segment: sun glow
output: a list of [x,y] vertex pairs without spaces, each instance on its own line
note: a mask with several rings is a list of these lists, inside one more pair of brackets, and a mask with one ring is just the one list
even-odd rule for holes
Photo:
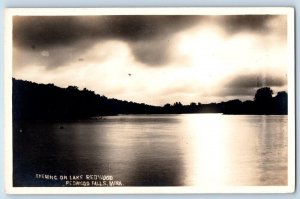
[[[19,48],[14,49],[15,63],[21,67],[14,67],[14,77],[18,79],[30,80],[39,83],[53,83],[58,86],[64,87],[75,85],[81,89],[86,88],[107,97],[161,106],[167,103],[173,103],[179,101],[183,104],[188,104],[195,102],[208,103],[240,98],[240,95],[226,93],[224,87],[235,78],[245,74],[269,74],[283,76],[286,72],[286,62],[287,56],[285,46],[278,42],[277,35],[269,36],[244,32],[228,36],[220,26],[215,21],[210,21],[179,32],[167,38],[170,52],[165,52],[168,58],[163,65],[147,65],[136,58],[130,43],[116,38],[112,39],[89,42],[94,44],[89,48],[80,51],[83,42],[78,42],[71,47],[65,46],[56,47],[46,52],[47,49],[23,51]],[[149,46],[155,46],[163,44],[163,40],[149,42]],[[45,63],[59,64],[51,69]],[[153,56],[159,59],[159,55],[154,53]],[[25,68],[21,62],[28,64]],[[62,58],[66,62],[60,62]]]

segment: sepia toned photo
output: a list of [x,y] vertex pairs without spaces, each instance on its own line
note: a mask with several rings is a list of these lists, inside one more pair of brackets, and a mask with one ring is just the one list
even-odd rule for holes
[[294,191],[295,177],[295,111],[294,48],[294,10],[290,8],[161,8],[107,9],[7,9],[5,29],[5,113],[6,193],[210,193],[285,193]]

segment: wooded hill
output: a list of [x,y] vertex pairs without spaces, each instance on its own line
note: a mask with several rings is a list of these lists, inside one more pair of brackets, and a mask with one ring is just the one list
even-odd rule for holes
[[66,88],[62,88],[58,87],[53,84],[38,84],[33,82],[21,80],[17,80],[13,78],[13,120],[19,120],[72,119],[85,119],[95,116],[99,116],[123,114],[172,114],[195,113],[212,113],[235,114],[268,114],[283,115],[287,114],[287,93],[283,91],[278,93],[273,98],[273,91],[268,87],[258,89],[254,97],[253,101],[248,100],[243,102],[237,99],[225,102],[204,104],[192,102],[188,105],[183,105],[179,102],[172,104],[167,104],[161,107],[115,99],[110,99],[87,89],[80,90],[75,86],[70,86]]

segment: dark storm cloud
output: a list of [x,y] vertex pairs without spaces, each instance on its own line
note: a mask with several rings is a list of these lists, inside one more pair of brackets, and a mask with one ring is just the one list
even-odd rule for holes
[[244,74],[246,75],[241,75],[237,76],[232,79],[227,83],[225,83],[225,85],[223,89],[222,95],[231,96],[252,96],[255,91],[259,88],[264,87],[282,87],[286,85],[287,83],[287,79],[285,75],[266,75],[248,74]]
[[261,32],[263,33],[269,31],[268,22],[272,19],[273,19],[279,16],[277,15],[234,15],[230,16],[222,17],[222,22],[227,32],[231,34],[237,33],[243,31],[252,31]]
[[255,90],[254,88],[248,89],[247,90],[243,88],[226,88],[226,87],[222,89],[221,93],[217,93],[219,94],[217,96],[221,97],[228,96],[237,96],[238,99],[241,96],[245,97],[254,96]]
[[247,75],[240,75],[232,80],[227,84],[228,87],[239,88],[255,88],[265,86],[273,87],[272,86],[276,87],[283,86],[287,83],[287,80],[283,77],[285,76],[280,76],[276,75],[276,76],[269,75],[263,76],[265,75],[245,74]]
[[198,22],[204,17],[198,16],[83,16],[32,16],[20,17],[16,16],[14,19],[13,38],[15,47],[32,50],[45,49],[53,49],[56,47],[73,45],[79,42],[99,41],[107,39],[118,39],[127,42],[131,48],[135,58],[139,61],[149,65],[159,65],[168,61],[168,44],[165,40],[173,36],[173,34],[185,29]]
[[[202,22],[209,21],[213,16],[186,15],[166,16],[149,16],[130,16],[125,16],[15,16],[13,27],[13,39],[14,47],[34,53],[39,53],[44,50],[48,50],[50,55],[48,58],[35,56],[32,60],[50,68],[60,66],[66,63],[77,59],[80,54],[91,47],[94,43],[105,40],[114,39],[120,40],[126,42],[129,46],[136,60],[150,66],[157,66],[169,63],[172,52],[170,48],[172,44],[172,36],[177,33]],[[267,25],[268,21],[276,16],[264,15],[239,15],[237,16],[220,16],[215,18],[220,23],[224,30],[231,34],[241,31],[262,31],[268,29]],[[66,48],[72,53],[64,54],[63,50],[56,50]]]

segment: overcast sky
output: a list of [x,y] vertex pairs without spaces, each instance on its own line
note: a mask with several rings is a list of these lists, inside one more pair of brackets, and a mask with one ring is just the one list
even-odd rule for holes
[[15,16],[13,24],[13,76],[18,79],[28,80],[40,83],[53,83],[63,88],[73,84],[81,89],[87,88],[107,97],[155,105],[162,105],[179,101],[186,105],[192,102],[219,102],[237,98],[242,100],[253,99],[255,92],[259,87],[270,86],[275,92],[287,89],[287,16],[271,15],[234,15],[229,16],[60,16]]

